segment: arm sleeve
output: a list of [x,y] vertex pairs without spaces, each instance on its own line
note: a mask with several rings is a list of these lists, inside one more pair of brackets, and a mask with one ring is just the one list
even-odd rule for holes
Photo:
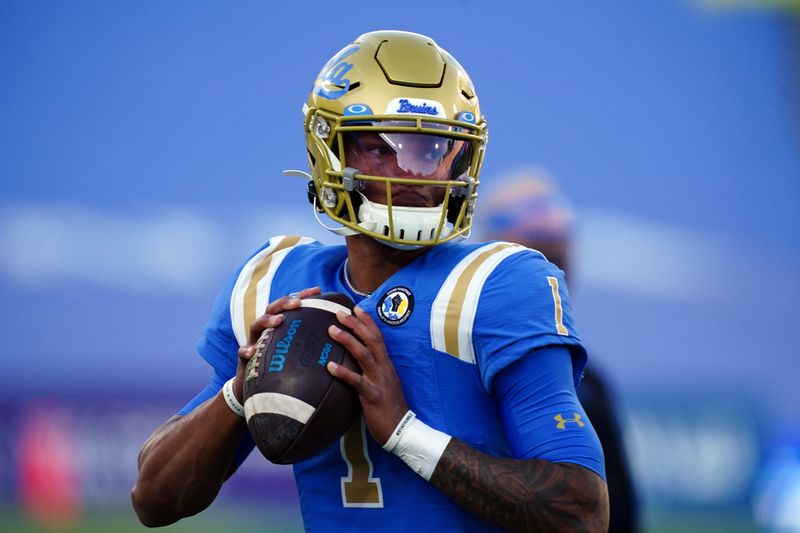
[[513,456],[522,459],[535,458],[559,463],[564,462],[577,464],[592,470],[606,480],[603,452],[597,435],[577,397],[573,381],[572,356],[565,346],[547,346],[536,350],[508,365],[495,376],[493,393],[499,406]]
[[[186,405],[182,409],[178,411],[178,415],[185,416],[206,401],[214,397],[221,389],[224,384],[228,379],[220,372],[216,370],[209,384]],[[249,431],[243,437],[239,447],[234,458],[234,463],[238,468],[251,452],[255,446]]]

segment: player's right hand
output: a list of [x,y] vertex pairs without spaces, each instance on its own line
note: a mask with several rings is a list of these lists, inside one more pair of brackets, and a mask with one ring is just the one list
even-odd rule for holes
[[299,308],[301,299],[322,293],[319,286],[304,289],[296,293],[279,298],[268,305],[265,313],[252,322],[250,326],[248,343],[238,349],[238,365],[233,387],[234,393],[239,402],[243,404],[243,385],[246,365],[255,353],[255,345],[265,329],[277,327],[282,322],[284,317],[283,312]]

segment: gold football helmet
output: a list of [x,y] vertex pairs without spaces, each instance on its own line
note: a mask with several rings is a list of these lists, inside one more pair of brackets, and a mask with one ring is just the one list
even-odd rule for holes
[[[422,35],[399,31],[377,31],[362,35],[335,55],[321,70],[304,107],[306,142],[310,167],[309,198],[315,204],[317,219],[322,212],[341,226],[328,229],[340,235],[366,234],[390,246],[405,250],[437,244],[469,236],[477,195],[478,177],[487,140],[487,130],[471,80],[457,61],[431,39]],[[427,202],[417,201],[410,190],[421,190],[420,185],[434,191]]]

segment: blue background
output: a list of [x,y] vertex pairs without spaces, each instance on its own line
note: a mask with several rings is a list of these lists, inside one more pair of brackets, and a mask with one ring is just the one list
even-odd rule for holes
[[[300,233],[337,242],[314,224],[301,180],[281,176],[283,168],[305,169],[301,107],[322,64],[359,34],[376,29],[401,29],[427,34],[455,55],[473,77],[491,132],[481,192],[498,190],[509,172],[534,165],[553,174],[575,206],[577,217],[576,265],[571,288],[581,334],[614,384],[630,422],[631,447],[649,505],[666,505],[671,498],[697,505],[698,500],[661,490],[646,466],[661,455],[648,448],[655,438],[636,420],[677,410],[686,422],[710,404],[749,417],[745,427],[757,444],[754,465],[771,443],[795,439],[800,423],[797,301],[800,296],[800,193],[798,28],[796,11],[760,3],[713,1],[618,2],[614,3],[442,1],[379,5],[373,2],[3,2],[0,7],[0,312],[1,395],[12,405],[21,398],[67,398],[77,394],[175,398],[163,408],[164,419],[204,386],[211,371],[193,351],[219,286],[244,258],[273,234]],[[749,509],[749,493],[727,499]]]

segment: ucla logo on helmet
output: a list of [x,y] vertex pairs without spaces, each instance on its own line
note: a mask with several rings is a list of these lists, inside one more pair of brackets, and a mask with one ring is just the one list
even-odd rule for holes
[[314,93],[325,98],[333,100],[340,98],[350,90],[351,80],[344,76],[352,69],[353,64],[344,60],[361,48],[358,46],[353,46],[342,51],[331,59],[325,66],[319,76],[315,85]]
[[398,326],[406,322],[411,315],[414,305],[414,298],[411,290],[406,287],[398,286],[388,290],[379,300],[377,306],[377,313],[381,321],[391,326]]

